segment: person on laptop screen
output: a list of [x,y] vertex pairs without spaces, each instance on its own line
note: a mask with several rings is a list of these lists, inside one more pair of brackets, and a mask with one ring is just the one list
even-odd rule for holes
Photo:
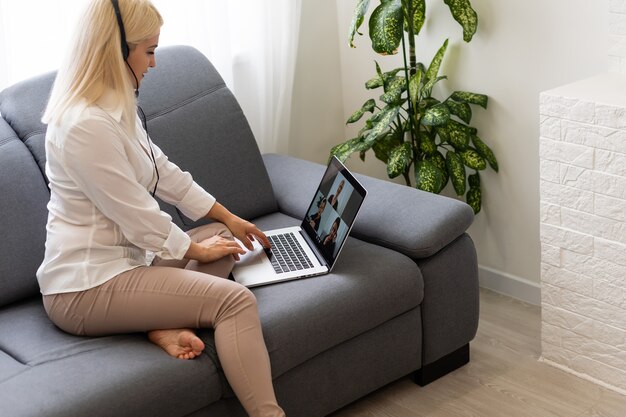
[[317,209],[314,213],[309,216],[307,220],[308,220],[310,225],[313,229],[313,230],[318,231],[323,214],[327,204],[327,199],[324,197],[319,197],[317,204]]
[[341,221],[340,217],[336,217],[330,228],[329,232],[322,238],[322,250],[324,251],[328,258],[334,257],[339,228]]
[[328,200],[331,206],[336,210],[338,210],[339,197],[342,192],[345,185],[345,180],[340,180],[339,184],[335,193],[329,196]]
[[[156,65],[155,54],[163,19],[149,0],[92,0],[87,6],[63,65],[57,75],[43,120],[48,126],[45,141],[50,197],[45,256],[37,274],[46,312],[57,326],[71,334],[95,336],[122,333],[147,332],[148,339],[171,355],[181,359],[192,359],[203,353],[204,344],[192,328],[213,328],[217,353],[228,381],[248,414],[260,417],[280,417],[285,415],[275,399],[268,353],[264,342],[255,297],[245,286],[227,279],[236,259],[246,251],[231,238],[237,237],[247,249],[253,250],[252,240],[269,248],[269,239],[255,225],[232,214],[166,157],[159,147],[151,142],[143,113],[137,106],[138,89],[145,74]],[[204,217],[217,221],[185,233],[161,210],[155,197],[174,205],[193,221]],[[147,264],[147,250],[156,254],[154,262]]]

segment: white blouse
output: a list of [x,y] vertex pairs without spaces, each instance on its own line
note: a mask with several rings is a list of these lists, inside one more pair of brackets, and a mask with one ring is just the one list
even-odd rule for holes
[[[137,127],[133,138],[122,129],[122,107],[113,105],[113,97],[110,93],[93,105],[76,106],[68,111],[61,125],[48,126],[45,143],[46,155],[46,171],[52,195],[48,204],[47,236],[44,260],[36,274],[43,295],[84,290],[100,285],[120,273],[146,264],[146,251],[150,251],[165,259],[182,259],[190,244],[190,237],[173,223],[171,217],[161,209],[151,194],[156,182],[156,174],[150,155],[146,133],[138,117],[134,121]],[[215,198],[200,187],[188,172],[184,172],[169,160],[157,146],[153,144],[154,155],[160,176],[156,196],[180,209],[189,219],[196,220],[207,214],[215,202]]]

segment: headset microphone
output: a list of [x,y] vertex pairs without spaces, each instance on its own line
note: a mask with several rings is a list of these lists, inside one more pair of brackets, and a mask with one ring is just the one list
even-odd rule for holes
[[[128,58],[130,53],[129,47],[126,40],[126,36],[118,0],[111,0],[112,5],[113,5],[120,33],[121,41],[121,49],[123,58],[134,78],[136,82],[135,97],[138,97],[139,93],[138,89],[139,87],[139,83],[136,74],[128,62]],[[158,183],[160,178],[154,155],[150,138],[148,133],[146,116],[140,106],[137,106],[146,135],[152,160],[156,174],[156,182],[153,190],[151,194],[154,197],[156,193]]]

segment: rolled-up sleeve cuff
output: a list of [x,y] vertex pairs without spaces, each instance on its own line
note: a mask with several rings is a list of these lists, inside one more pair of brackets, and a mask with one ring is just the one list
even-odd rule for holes
[[191,186],[179,204],[177,204],[177,208],[186,216],[195,222],[207,214],[215,203],[216,199],[212,195],[207,192],[194,181]]
[[176,225],[172,223],[169,235],[165,241],[161,252],[156,253],[156,255],[163,259],[174,259],[181,260],[187,252],[191,243],[190,237]]

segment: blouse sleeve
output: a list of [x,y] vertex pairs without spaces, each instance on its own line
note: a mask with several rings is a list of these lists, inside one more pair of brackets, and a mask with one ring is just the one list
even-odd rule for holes
[[186,216],[192,220],[195,221],[206,215],[217,200],[194,181],[190,173],[182,171],[176,164],[172,163],[157,145],[152,143],[154,155],[159,174],[159,181],[155,195],[164,201],[177,207]]

